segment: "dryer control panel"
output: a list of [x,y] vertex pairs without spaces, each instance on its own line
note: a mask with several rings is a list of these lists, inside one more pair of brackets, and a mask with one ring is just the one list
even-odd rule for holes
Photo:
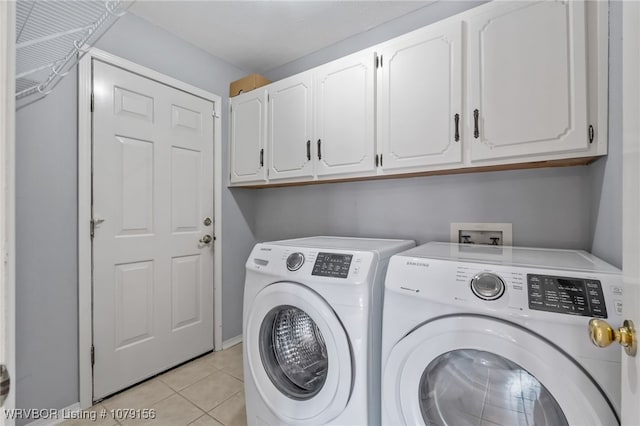
[[527,274],[527,285],[529,305],[529,309],[551,312],[602,318],[607,318],[607,311],[602,286],[600,280],[532,274]]
[[432,301],[458,311],[480,313],[510,317],[522,317],[524,321],[530,321],[534,318],[548,320],[557,324],[564,322],[584,325],[585,318],[619,319],[622,314],[623,290],[622,276],[612,268],[603,272],[595,271],[566,270],[524,266],[452,261],[444,259],[433,259],[402,255],[391,257],[385,284],[385,291],[400,294],[404,297],[417,298]]

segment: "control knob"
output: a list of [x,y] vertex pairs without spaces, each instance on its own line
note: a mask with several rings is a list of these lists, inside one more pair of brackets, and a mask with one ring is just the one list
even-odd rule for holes
[[304,263],[305,258],[303,254],[299,252],[295,252],[297,253],[293,253],[287,257],[286,264],[288,270],[291,271],[296,271],[301,268]]
[[480,273],[475,275],[471,281],[471,289],[476,296],[484,300],[495,300],[501,297],[504,293],[505,289],[505,285],[501,278],[495,274],[491,273]]

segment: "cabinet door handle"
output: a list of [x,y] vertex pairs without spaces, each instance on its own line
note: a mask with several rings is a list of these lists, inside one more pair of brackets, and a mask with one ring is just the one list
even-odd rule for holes
[[321,139],[318,139],[317,144],[317,154],[318,160],[321,160],[322,156],[321,155]]
[[458,113],[457,112],[454,116],[455,132],[454,137],[454,139],[457,143],[460,139],[459,128],[459,119],[460,117]]
[[260,152],[260,167],[263,167],[264,165],[264,149],[261,149]]
[[310,145],[311,143],[309,139],[306,143],[306,150],[307,160],[310,161],[311,159],[311,149]]
[[479,137],[479,111],[480,110],[476,109],[473,111],[474,119],[474,138],[478,139]]

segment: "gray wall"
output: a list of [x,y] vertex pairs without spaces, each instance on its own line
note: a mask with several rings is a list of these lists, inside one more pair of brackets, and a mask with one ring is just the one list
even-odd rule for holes
[[76,73],[72,72],[61,82],[50,96],[17,111],[16,118],[16,374],[16,408],[62,408],[78,401],[78,375],[77,242],[77,198],[76,183],[77,133],[75,124],[77,113],[76,90]]
[[590,208],[591,218],[591,225],[590,234],[592,238],[591,250],[594,254],[618,267],[622,267],[622,2],[613,0],[610,4],[609,79],[609,137],[608,156],[599,160],[590,166],[590,181],[592,196]]
[[[63,408],[78,401],[77,219],[77,75],[74,71],[62,81],[51,95],[18,111],[16,119],[17,218],[16,353],[17,362],[16,403],[18,408]],[[248,73],[211,56],[162,30],[134,16],[125,16],[96,45],[102,49],[219,95],[223,98],[222,140],[223,148],[223,176],[227,176],[227,100],[229,83]],[[227,190],[225,179],[223,194],[223,340],[241,334],[242,291],[244,282],[244,263],[254,243],[252,193],[245,190]]]
[[[256,236],[261,240],[317,234],[415,238],[421,243],[431,240],[449,240],[449,222],[513,222],[514,245],[570,248],[590,250],[617,266],[621,264],[621,206],[620,73],[620,37],[621,27],[619,3],[612,5],[611,53],[612,57],[611,93],[610,156],[589,166],[555,169],[485,173],[323,185],[298,188],[277,188],[260,191],[257,201]],[[478,5],[481,2],[438,2],[410,14],[270,71],[265,75],[273,80],[289,76]]]
[[447,1],[434,3],[395,19],[368,31],[351,37],[299,59],[264,73],[266,77],[274,81],[284,78],[315,67],[403,34],[441,20],[482,4],[487,0],[476,0],[474,1]]
[[310,235],[326,235],[411,238],[423,243],[430,241],[449,241],[450,222],[509,222],[513,224],[514,245],[586,249],[589,244],[589,215],[584,213],[589,208],[591,195],[588,176],[588,167],[483,173],[318,185],[314,186],[260,190],[256,208],[260,213],[256,221],[256,232],[259,239],[263,240]]

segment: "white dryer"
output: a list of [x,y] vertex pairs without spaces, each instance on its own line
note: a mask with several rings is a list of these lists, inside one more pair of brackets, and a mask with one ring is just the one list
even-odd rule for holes
[[382,417],[383,425],[566,425],[619,425],[620,377],[620,347],[598,348],[591,344],[587,325],[591,318],[604,318],[617,328],[622,322],[622,278],[619,270],[584,251],[556,250],[430,243],[392,257],[386,277],[383,326]]
[[415,246],[414,241],[327,237],[315,237],[258,244],[254,248],[246,264],[243,319],[245,396],[248,424],[255,425],[331,424],[338,425],[358,425],[379,424],[380,388],[380,353],[383,283],[390,256]]

